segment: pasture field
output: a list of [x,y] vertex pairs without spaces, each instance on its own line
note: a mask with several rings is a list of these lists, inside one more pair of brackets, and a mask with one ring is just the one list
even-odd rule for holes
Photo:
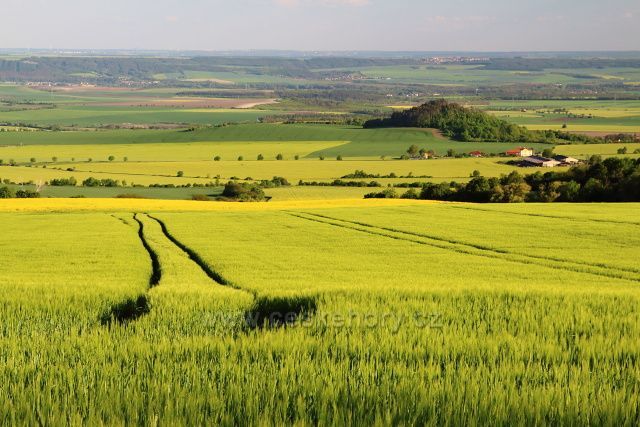
[[48,126],[54,125],[82,127],[99,127],[107,125],[132,124],[140,125],[151,124],[208,124],[212,125],[230,122],[255,122],[261,117],[272,114],[274,112],[250,109],[178,109],[174,107],[165,108],[149,107],[78,107],[54,108],[6,112],[2,113],[2,120],[9,123],[23,123],[31,125]]
[[[283,176],[293,183],[299,180],[310,181],[327,181],[337,179],[360,170],[373,174],[387,175],[393,173],[404,178],[394,178],[389,182],[407,182],[418,179],[410,176],[427,176],[435,180],[466,179],[474,170],[478,170],[487,176],[496,176],[523,169],[499,163],[506,159],[486,158],[465,158],[463,159],[437,159],[425,161],[379,160],[304,160],[232,161],[166,162],[111,162],[74,164],[76,171],[88,174],[95,172],[107,175],[115,175],[174,176],[177,170],[183,171],[186,178],[213,177],[218,176],[222,179],[236,178],[270,179],[274,176]],[[374,180],[381,182],[388,182],[383,178],[367,178],[366,181]],[[63,164],[59,166],[65,168],[70,165]]]
[[618,154],[618,150],[627,147],[627,156],[636,156],[638,155],[633,153],[640,148],[640,143],[612,143],[610,144],[590,144],[562,145],[556,147],[555,152],[565,155],[574,156],[581,158],[587,158],[592,155],[615,156]]
[[[577,101],[563,100],[541,100],[539,101],[492,101],[481,107],[501,118],[526,127],[532,130],[544,130],[548,129],[599,134],[632,133],[640,133],[640,101],[599,101],[581,100]],[[566,110],[559,113],[558,109]]]
[[[461,159],[441,159],[425,161],[371,160],[306,160],[224,161],[131,162],[95,162],[57,163],[44,168],[39,166],[28,167],[24,166],[0,167],[0,179],[6,179],[18,183],[43,183],[56,179],[74,177],[79,183],[90,177],[101,179],[109,178],[126,182],[128,187],[106,188],[62,187],[45,186],[41,191],[42,197],[68,197],[82,195],[89,197],[113,197],[120,194],[133,194],[154,198],[188,198],[196,194],[218,195],[220,188],[130,188],[134,185],[171,184],[179,186],[189,184],[209,184],[218,180],[222,184],[231,179],[269,180],[276,176],[285,177],[293,186],[279,189],[266,189],[266,194],[277,200],[320,198],[341,198],[360,197],[376,189],[366,188],[356,188],[300,187],[295,185],[300,181],[309,181],[329,182],[360,170],[373,174],[388,175],[394,172],[399,178],[344,179],[348,181],[375,181],[383,185],[413,182],[467,181],[474,169],[489,177],[507,174],[514,170],[523,172],[522,168],[503,164],[504,159],[465,158]],[[183,176],[177,177],[177,171],[183,172]]]
[[79,86],[16,86],[0,84],[0,123],[18,123],[39,126],[54,126],[88,128],[101,127],[111,125],[137,125],[141,126],[156,125],[212,125],[230,122],[255,122],[262,117],[278,113],[274,110],[262,110],[245,107],[273,103],[274,99],[268,97],[269,93],[265,92],[265,98],[248,98],[237,95],[222,99],[214,98],[186,97],[177,94],[183,90],[170,88],[136,89],[111,87]]
[[[310,150],[288,150],[288,154],[316,158],[320,156],[333,157],[337,156],[362,158],[398,157],[405,153],[407,148],[414,144],[432,150],[443,156],[449,149],[462,153],[477,150],[489,153],[500,153],[512,148],[518,144],[484,142],[474,143],[454,141],[434,135],[429,129],[366,129],[350,126],[324,125],[244,124],[200,129],[190,131],[166,130],[141,130],[42,132],[0,132],[0,158],[17,158],[42,157],[49,158],[54,155],[61,159],[88,157],[91,149],[110,150],[97,145],[109,145],[120,146],[120,153],[111,153],[139,160],[164,160],[153,154],[162,148],[155,146],[128,147],[137,144],[180,143],[195,142],[220,143],[220,155],[234,158],[259,154],[275,156],[279,151],[269,152],[270,147],[266,145],[264,150],[258,151],[259,145],[249,145],[245,147],[245,143],[287,143],[296,144],[304,142],[317,143],[327,143],[327,145],[309,145]],[[36,145],[49,146],[95,145],[97,147],[64,147],[65,153],[47,155],[48,150],[56,151],[54,147],[37,151]],[[165,150],[175,150],[171,153],[174,160],[194,160],[176,145]],[[534,149],[543,150],[549,144],[533,144]],[[202,156],[202,150],[196,150],[196,159],[208,159]],[[99,158],[104,152],[100,151],[94,158]]]
[[[515,423],[635,425],[640,421],[640,272],[635,263],[640,242],[638,204],[484,206],[395,200],[242,204],[175,201],[67,200],[13,200],[0,206],[0,220],[7,225],[0,241],[0,311],[4,321],[0,329],[0,420],[6,424],[265,424],[346,424]],[[298,313],[296,320],[284,327],[262,325],[261,319],[277,312]]]

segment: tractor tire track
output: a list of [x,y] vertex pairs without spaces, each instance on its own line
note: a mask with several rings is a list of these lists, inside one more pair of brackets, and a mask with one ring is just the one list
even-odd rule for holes
[[[137,214],[133,214],[133,219],[138,225],[138,236],[144,248],[150,257],[152,270],[149,280],[149,285],[147,291],[134,297],[129,297],[113,304],[105,311],[100,314],[100,321],[102,325],[111,325],[114,321],[120,324],[126,324],[143,316],[149,313],[151,309],[150,299],[148,293],[149,289],[153,288],[159,284],[162,276],[162,272],[158,255],[149,244],[144,233],[144,224],[137,216]],[[111,215],[114,218],[118,220],[128,227],[134,226],[125,219],[119,216]]]
[[562,264],[569,264],[571,262],[546,260],[542,262],[538,259],[523,255],[514,254],[506,251],[495,250],[476,245],[469,245],[440,238],[425,236],[374,226],[367,224],[338,219],[321,215],[297,212],[288,212],[288,214],[302,219],[332,226],[384,237],[433,247],[454,252],[528,265],[533,265],[560,270],[587,274],[625,281],[640,282],[640,278],[623,274],[615,274],[595,269],[589,264],[590,269],[580,264],[572,268]]
[[214,282],[219,285],[230,287],[239,291],[252,293],[254,297],[256,297],[256,293],[252,291],[248,291],[233,284],[212,268],[205,262],[199,254],[175,238],[169,231],[165,223],[160,219],[149,214],[145,215],[159,224],[164,236],[183,252]]
[[619,225],[631,225],[640,226],[640,222],[617,220],[611,220],[592,218],[584,218],[555,215],[550,215],[531,213],[515,212],[489,209],[451,204],[447,206],[456,209],[461,209],[492,213],[501,213],[522,216],[536,217],[543,218],[565,220],[583,222],[592,222]]
[[536,259],[542,261],[549,261],[577,266],[581,268],[599,268],[607,270],[613,270],[622,275],[627,273],[634,274],[640,274],[640,269],[613,266],[602,263],[591,263],[582,261],[570,260],[550,256],[526,254],[515,252],[483,245],[476,244],[454,239],[447,239],[423,233],[413,232],[386,227],[372,225],[363,222],[341,219],[319,214],[305,212],[306,215],[354,224],[365,227],[384,230],[389,232],[401,234],[439,241],[456,245],[471,247],[479,250],[492,252],[500,254]]
[[162,277],[162,271],[158,256],[157,254],[150,245],[147,240],[144,233],[144,225],[142,221],[138,218],[138,214],[134,214],[133,219],[138,223],[139,227],[138,231],[138,235],[145,249],[148,253],[150,257],[152,265],[152,272],[149,283],[151,288],[156,286],[159,284]]
[[245,319],[246,325],[249,330],[255,329],[279,327],[287,326],[294,323],[297,319],[306,318],[315,314],[318,305],[317,296],[304,295],[284,296],[261,295],[257,290],[243,288],[234,284],[209,266],[198,253],[177,239],[168,229],[164,221],[147,213],[146,216],[158,223],[165,237],[188,256],[212,281],[219,285],[227,286],[240,292],[250,294],[253,298],[253,304],[245,313]]

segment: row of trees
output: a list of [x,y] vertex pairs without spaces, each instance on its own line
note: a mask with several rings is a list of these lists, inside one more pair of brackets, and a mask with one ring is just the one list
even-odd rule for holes
[[39,198],[40,194],[36,191],[29,190],[25,189],[21,189],[14,191],[10,188],[5,186],[0,188],[0,199],[19,198]]
[[635,160],[627,158],[608,158],[604,160],[598,156],[593,156],[586,165],[577,166],[563,172],[536,173],[524,177],[516,171],[500,177],[485,178],[476,170],[468,183],[451,182],[437,183],[424,183],[420,192],[411,189],[400,196],[391,188],[379,193],[369,193],[365,198],[393,198],[397,197],[433,200],[456,201],[484,203],[551,202],[635,202],[640,201],[640,159]]

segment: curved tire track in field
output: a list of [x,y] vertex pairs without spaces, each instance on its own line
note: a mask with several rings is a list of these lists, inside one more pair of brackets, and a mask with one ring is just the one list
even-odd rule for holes
[[592,222],[619,225],[631,225],[640,226],[640,222],[617,220],[612,220],[592,218],[585,218],[556,215],[549,215],[533,213],[517,212],[489,209],[485,209],[477,207],[465,206],[454,204],[450,204],[447,206],[456,209],[461,209],[493,213],[501,213],[522,216],[538,217],[541,218],[556,219],[572,221],[587,222]]
[[256,293],[252,291],[248,291],[233,285],[220,274],[210,267],[200,256],[200,255],[174,237],[169,231],[164,221],[160,220],[160,219],[149,214],[145,214],[150,218],[157,222],[160,226],[165,237],[181,250],[212,280],[217,284],[225,286],[228,286],[240,291],[252,293],[253,296],[256,297]]
[[162,272],[160,264],[158,255],[153,249],[148,242],[144,234],[144,225],[142,221],[138,218],[138,214],[134,214],[133,218],[139,225],[138,235],[145,249],[148,253],[150,257],[152,265],[152,272],[149,283],[150,287],[154,287],[159,284],[162,276]]
[[168,229],[164,221],[147,213],[147,217],[157,222],[166,238],[182,251],[216,284],[230,287],[238,291],[251,294],[254,301],[251,308],[245,312],[245,319],[248,329],[254,329],[266,327],[277,327],[286,326],[301,318],[305,318],[315,313],[317,309],[317,299],[312,296],[301,295],[284,297],[261,295],[255,290],[245,289],[233,284],[208,265],[197,252],[178,240]]
[[[100,320],[103,325],[108,325],[115,321],[116,323],[124,324],[137,319],[149,313],[151,308],[150,301],[148,294],[146,292],[135,297],[127,298],[114,304],[108,309],[100,315]],[[151,261],[152,271],[149,281],[149,289],[158,285],[162,277],[162,273],[158,255],[149,244],[144,234],[144,225],[140,219],[134,213],[133,218],[138,225],[138,236]],[[129,222],[121,217],[110,215],[127,226],[132,226]]]
[[599,268],[607,270],[612,270],[622,275],[629,273],[632,274],[640,274],[640,269],[613,266],[602,263],[591,263],[582,261],[570,260],[549,256],[528,254],[510,251],[489,246],[476,244],[454,239],[447,239],[423,233],[414,232],[387,227],[377,226],[358,221],[346,220],[315,213],[309,213],[305,212],[306,215],[354,224],[359,226],[382,230],[390,232],[439,241],[456,245],[466,246],[484,251],[507,255],[536,259],[542,261],[548,261],[566,264],[571,264],[580,268]]
[[[570,261],[561,261],[518,254],[509,252],[442,238],[397,230],[391,228],[379,227],[364,223],[335,218],[323,215],[299,212],[287,212],[291,215],[306,220],[365,233],[418,244],[430,246],[459,253],[484,257],[522,264],[540,266],[553,269],[587,274],[625,281],[640,282],[640,277],[627,275],[630,272],[617,269],[615,273],[599,270],[606,268],[588,264],[583,264]],[[610,270],[615,269],[605,267]]]

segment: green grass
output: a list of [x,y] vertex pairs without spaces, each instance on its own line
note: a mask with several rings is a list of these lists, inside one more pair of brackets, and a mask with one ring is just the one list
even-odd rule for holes
[[230,122],[254,122],[259,118],[274,113],[258,110],[237,110],[233,111],[227,110],[184,110],[172,108],[132,107],[61,107],[50,109],[43,109],[28,111],[7,112],[2,114],[2,119],[9,123],[22,123],[44,126],[51,125],[89,127],[98,127],[113,124],[159,124],[163,123],[174,124],[187,124],[212,125]]
[[[178,200],[189,200],[195,195],[204,195],[215,197],[222,193],[222,187],[209,187],[203,188],[199,187],[185,188],[150,188],[146,187],[136,188],[109,187],[53,186],[46,186],[40,190],[41,197],[66,198],[74,197],[95,198],[113,198],[121,195],[134,196],[149,199]],[[32,190],[36,189],[35,185],[9,185],[7,186],[15,191],[24,188]],[[165,181],[161,179],[158,181]]]
[[[147,243],[158,259],[163,273],[157,286],[149,288],[151,260],[138,237],[139,225],[130,214],[0,214],[4,229],[0,253],[0,313],[1,394],[13,398],[0,400],[1,419],[7,424],[151,424],[321,424],[347,424],[522,423],[586,424],[595,420],[605,424],[632,425],[640,420],[639,387],[640,363],[639,272],[635,263],[639,219],[636,204],[486,206],[426,203],[422,206],[151,214],[163,221],[170,236],[198,257],[197,264],[168,237],[154,218],[138,214]],[[285,328],[247,330],[241,325],[244,311],[296,305],[296,301],[314,302],[311,317]],[[125,325],[100,325],[100,314],[111,304],[141,295],[150,302],[149,313]],[[216,273],[218,282],[210,279],[201,265]]]
[[[315,158],[321,155],[332,157],[339,155],[351,157],[401,156],[412,143],[444,155],[449,148],[461,153],[478,150],[490,153],[503,152],[518,145],[511,143],[471,143],[452,141],[435,137],[430,130],[416,129],[365,129],[349,126],[321,125],[246,124],[211,128],[205,128],[190,132],[158,130],[66,132],[0,132],[0,146],[55,145],[131,144],[170,142],[228,142],[232,143],[245,142],[291,142],[302,141],[334,143],[333,148],[318,149],[308,155]],[[544,144],[533,144],[534,148],[541,149],[548,146]],[[343,142],[338,148],[336,142]],[[240,149],[236,155],[243,155]]]

